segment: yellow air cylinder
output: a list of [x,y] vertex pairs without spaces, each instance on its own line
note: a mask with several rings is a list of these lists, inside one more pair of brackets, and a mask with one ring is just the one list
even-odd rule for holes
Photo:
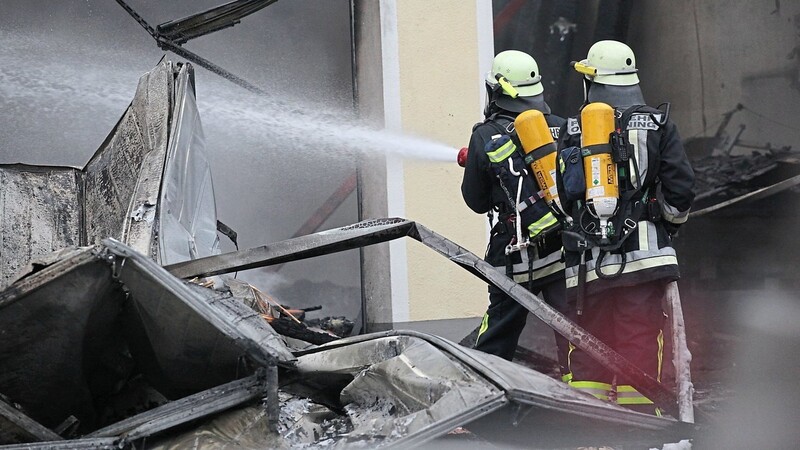
[[546,203],[561,209],[555,180],[556,160],[556,147],[550,130],[543,113],[537,110],[527,110],[518,115],[514,123],[516,131],[525,154],[524,162],[530,166],[539,187],[543,191]]
[[597,218],[603,221],[611,217],[616,210],[619,193],[618,183],[617,168],[612,158],[612,151],[610,143],[610,134],[615,130],[614,111],[612,107],[604,103],[591,103],[584,107],[581,113],[581,143],[586,184],[586,201],[592,208]]

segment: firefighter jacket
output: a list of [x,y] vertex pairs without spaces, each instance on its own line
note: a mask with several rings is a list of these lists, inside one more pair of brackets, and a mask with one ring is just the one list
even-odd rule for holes
[[[635,285],[654,280],[674,281],[680,277],[676,253],[672,245],[672,236],[687,219],[693,199],[694,175],[675,124],[668,119],[662,120],[663,114],[658,109],[645,107],[642,113],[637,112],[630,116],[625,133],[630,144],[630,158],[628,162],[631,184],[647,193],[652,207],[645,209],[639,217],[631,218],[637,225],[619,249],[611,251],[602,258],[600,265],[601,274],[613,274],[619,272],[619,276],[601,278],[595,271],[600,249],[596,247],[584,255],[586,263],[586,294],[591,295],[608,288]],[[580,147],[581,129],[579,117],[568,119],[560,134],[559,150],[573,146]],[[579,252],[565,251],[565,274],[568,291],[578,286],[578,269],[581,256]],[[621,117],[623,112],[619,107],[616,111],[617,117]]]
[[[499,182],[491,174],[489,157],[485,150],[486,144],[503,129],[511,131],[516,114],[503,110],[475,126],[471,135],[461,188],[463,198],[468,207],[477,213],[488,214],[491,222],[491,211],[498,213],[498,219],[492,228],[485,258],[487,262],[508,275],[519,283],[529,283],[529,287],[536,293],[544,284],[563,279],[564,264],[559,233],[550,234],[530,247],[506,256],[505,249],[516,234],[512,224],[508,220],[514,211],[509,211],[507,196]],[[546,114],[545,118],[555,139],[566,120],[557,116]],[[556,220],[551,214],[550,219]]]

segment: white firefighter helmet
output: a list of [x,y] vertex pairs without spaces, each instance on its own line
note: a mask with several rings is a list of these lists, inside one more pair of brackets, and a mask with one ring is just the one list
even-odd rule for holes
[[509,50],[498,53],[494,58],[491,70],[487,73],[485,81],[490,92],[498,92],[494,97],[494,101],[499,107],[511,111],[520,112],[531,108],[527,97],[538,96],[544,92],[538,65],[534,58],[525,52],[514,50]]
[[597,41],[590,49],[586,59],[574,64],[575,70],[585,75],[587,79],[595,83],[616,86],[631,86],[639,83],[637,72],[635,55],[630,47],[622,42],[611,40]]

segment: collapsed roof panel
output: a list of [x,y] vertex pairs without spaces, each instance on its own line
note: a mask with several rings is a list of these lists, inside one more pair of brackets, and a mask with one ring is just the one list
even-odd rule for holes
[[[52,328],[28,335],[25,352],[17,352],[17,340],[0,340],[0,365],[15,368],[13,379],[1,379],[0,392],[25,394],[21,403],[32,418],[52,427],[75,413],[85,425],[95,411],[84,411],[99,402],[98,390],[117,383],[106,362],[115,358],[122,342],[127,344],[144,377],[157,387],[177,396],[219,381],[228,382],[253,369],[239,363],[244,355],[257,366],[267,366],[276,361],[285,366],[281,379],[284,391],[282,436],[292,445],[342,446],[349,445],[403,447],[422,444],[461,425],[490,442],[525,442],[534,429],[537,442],[592,443],[601,437],[612,442],[668,442],[687,435],[686,425],[671,419],[646,416],[601,401],[537,372],[434,336],[397,331],[353,337],[291,355],[261,317],[227,294],[177,279],[153,261],[118,242],[107,240],[103,245],[70,252],[58,262],[15,283],[0,296],[0,324],[6,329],[26,308],[62,320],[43,324]],[[241,439],[274,439],[273,432],[263,426],[247,426],[264,420],[264,408],[234,405],[258,398],[244,391],[233,400],[186,402],[186,409],[177,404],[152,413],[154,418],[128,427],[114,426],[120,437],[138,429],[131,439],[186,440],[171,429],[185,418],[201,419],[231,407],[242,411],[225,413],[236,427],[245,427]],[[286,394],[327,407],[329,420],[315,419],[312,409],[293,410]],[[51,348],[70,353],[46,373],[20,373],[34,371]],[[90,372],[80,370],[92,357],[104,360]],[[294,427],[320,428],[321,434],[305,434]],[[583,423],[580,429],[566,428],[564,423]],[[10,332],[26,336],[21,324]],[[80,396],[70,402],[60,396],[65,394]],[[71,299],[69,306],[61,305],[59,299]],[[25,323],[35,321],[30,310]],[[63,326],[63,321],[76,324],[72,328]],[[82,329],[89,335],[74,337]],[[220,443],[231,437],[217,436]],[[68,407],[54,408],[63,401]],[[202,432],[203,426],[187,433]]]
[[249,361],[261,366],[276,363],[290,366],[295,359],[276,334],[259,315],[228,295],[176,279],[151,260],[118,242],[107,241],[107,246],[95,246],[64,253],[57,262],[16,282],[0,294],[0,335],[7,337],[0,340],[0,391],[22,407],[22,411],[46,427],[53,428],[70,416],[77,417],[83,432],[90,431],[115,414],[110,403],[121,387],[140,371],[149,384],[168,396],[186,395],[233,380],[255,369]]
[[155,206],[164,168],[169,118],[172,113],[173,66],[170,62],[162,61],[153,69],[141,77],[133,101],[109,135],[84,168],[85,198],[83,205],[85,217],[85,238],[82,245],[98,243],[103,239],[113,237],[129,243],[140,252],[155,255],[151,248],[154,232],[152,214],[147,214],[147,205]]
[[108,237],[116,238],[158,261],[176,262],[217,253],[216,214],[209,162],[205,152],[202,128],[197,110],[191,65],[175,65],[163,59],[155,68],[141,77],[133,100],[112,131],[83,169],[21,165],[0,165],[0,234],[2,238],[0,287],[7,286],[22,266],[32,258],[68,246],[98,243]]
[[80,202],[79,171],[73,168],[63,167],[44,167],[19,164],[12,165],[0,165],[0,289],[4,288],[18,276],[26,263],[36,256],[52,252],[62,248],[80,244],[80,230],[82,208]]
[[0,363],[0,391],[22,406],[23,411],[46,427],[54,428],[72,414],[85,424],[93,424],[99,415],[94,405],[94,397],[105,394],[105,381],[97,378],[107,374],[106,362],[112,360],[115,352],[120,350],[122,342],[117,325],[117,318],[122,309],[124,294],[118,284],[113,281],[110,266],[98,256],[96,249],[88,248],[69,253],[58,262],[18,281],[0,294]]
[[[389,419],[376,414],[354,418],[352,440],[361,429],[361,439],[381,439],[374,442],[401,447],[420,444],[446,433],[457,426],[462,426],[490,442],[520,445],[541,444],[577,445],[601,442],[628,443],[667,442],[685,437],[689,431],[682,423],[669,419],[644,415],[598,400],[545,375],[490,355],[463,347],[439,337],[411,331],[391,331],[343,339],[318,348],[298,353],[297,375],[290,374],[290,382],[283,387],[326,403],[330,392],[340,392],[339,399],[352,414],[390,404],[396,415]],[[383,436],[381,430],[403,430],[403,436]],[[359,419],[367,420],[360,430]],[[458,397],[449,396],[454,392],[460,392]],[[586,426],[577,428],[576,422]]]

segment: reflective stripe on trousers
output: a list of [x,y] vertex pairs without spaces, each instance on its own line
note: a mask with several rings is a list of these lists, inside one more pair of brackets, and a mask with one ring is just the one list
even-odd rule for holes
[[571,380],[567,383],[573,387],[589,394],[601,400],[608,401],[609,399],[609,395],[612,391],[612,387],[611,384],[593,381],[575,381]]

